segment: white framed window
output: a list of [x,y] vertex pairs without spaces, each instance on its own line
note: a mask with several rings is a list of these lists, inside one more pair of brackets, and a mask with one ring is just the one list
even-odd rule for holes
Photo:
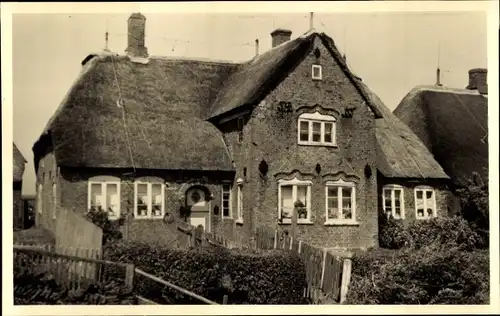
[[278,217],[281,221],[281,223],[291,223],[294,208],[297,202],[297,224],[303,224],[312,223],[311,218],[311,188],[312,182],[307,180],[300,180],[296,178],[290,180],[278,180]]
[[385,185],[382,190],[383,191],[382,196],[382,203],[384,212],[388,215],[392,215],[393,218],[398,219],[405,219],[404,202],[404,187],[397,185]]
[[38,213],[42,214],[43,204],[43,186],[42,184],[38,184],[37,204],[37,209]]
[[155,218],[163,218],[165,213],[165,197],[164,192],[165,192],[163,183],[147,182],[136,181],[134,184],[134,216],[136,219]]
[[120,179],[115,177],[102,176],[98,177],[95,177],[89,180],[88,185],[88,208],[101,208],[107,212],[109,219],[118,219],[120,216]]
[[435,194],[435,192],[433,188],[425,186],[419,186],[415,188],[415,210],[417,219],[427,219],[432,218],[437,216]]
[[312,79],[317,80],[322,80],[322,66],[320,65],[312,65]]
[[356,223],[356,206],[355,183],[351,182],[346,182],[341,179],[337,181],[327,181],[325,188],[326,221],[325,224],[343,224]]
[[223,184],[222,187],[222,217],[225,218],[230,218],[232,217],[231,202],[231,185],[229,184]]
[[332,116],[320,114],[318,111],[314,113],[305,113],[300,115],[298,121],[298,144],[303,145],[330,146],[336,146],[336,119]]
[[237,181],[237,203],[236,218],[236,222],[241,223],[243,223],[243,179],[239,178]]
[[56,219],[57,205],[57,187],[56,183],[53,183],[52,188],[53,206],[52,213],[53,211],[52,218],[55,219]]

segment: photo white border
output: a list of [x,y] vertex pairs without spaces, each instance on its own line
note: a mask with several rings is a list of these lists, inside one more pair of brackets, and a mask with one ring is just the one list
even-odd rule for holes
[[[3,196],[3,247],[3,291],[2,302],[3,312],[7,315],[183,315],[191,314],[206,315],[214,314],[221,315],[250,314],[254,315],[275,314],[286,314],[290,315],[303,314],[395,314],[416,313],[423,314],[446,313],[452,314],[465,313],[499,313],[499,286],[498,243],[499,239],[498,176],[498,103],[498,35],[499,28],[498,11],[498,1],[420,1],[320,2],[308,1],[304,2],[259,2],[161,3],[61,3],[40,2],[36,3],[1,3],[1,22],[2,120]],[[429,12],[486,11],[488,15],[488,68],[489,102],[494,106],[489,106],[489,118],[490,200],[490,232],[491,236],[490,267],[491,305],[457,306],[391,306],[335,305],[280,306],[279,305],[261,306],[228,305],[224,306],[180,306],[176,305],[162,306],[50,306],[14,307],[12,295],[13,281],[11,277],[12,271],[12,251],[10,247],[12,243],[12,173],[7,166],[12,166],[12,29],[12,13],[129,13],[139,11],[143,13],[176,12],[209,13],[232,13],[239,12],[279,13],[308,12],[312,10],[316,12],[354,13],[371,12],[398,12],[402,11]]]

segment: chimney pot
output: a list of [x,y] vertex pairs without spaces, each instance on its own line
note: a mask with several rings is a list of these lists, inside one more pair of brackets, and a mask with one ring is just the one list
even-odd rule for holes
[[148,57],[147,49],[145,46],[145,24],[146,20],[145,16],[140,13],[132,13],[128,19],[128,42],[126,52],[131,57],[141,57],[145,58]]
[[259,54],[259,41],[257,38],[255,41],[255,56],[258,56]]
[[483,68],[475,68],[469,70],[469,83],[466,89],[473,90],[477,90],[479,93],[484,94],[488,94],[487,91],[487,69]]
[[270,33],[272,40],[272,46],[273,48],[285,42],[290,40],[291,38],[292,31],[291,31],[287,29],[277,29]]

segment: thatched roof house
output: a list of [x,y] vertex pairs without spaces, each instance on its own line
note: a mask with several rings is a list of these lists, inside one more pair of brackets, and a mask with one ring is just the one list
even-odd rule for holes
[[[406,95],[393,113],[402,121],[410,127],[414,134],[418,136],[431,152],[456,185],[464,185],[475,171],[485,180],[488,176],[488,116],[486,76],[476,77],[476,70],[471,70],[470,75],[470,82],[467,89],[453,89],[440,86],[420,86],[415,88]],[[477,78],[481,79],[478,84],[473,81]],[[479,74],[485,74],[484,70]]]
[[13,143],[13,181],[16,182],[21,182],[24,174],[26,160],[22,154],[17,147],[15,143]]

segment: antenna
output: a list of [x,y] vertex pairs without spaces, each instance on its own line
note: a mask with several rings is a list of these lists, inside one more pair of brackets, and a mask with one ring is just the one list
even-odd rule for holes
[[314,27],[314,13],[312,12],[310,12],[309,25],[309,30],[312,30]]
[[106,20],[105,35],[105,46],[104,51],[108,52],[110,51],[108,46],[109,42],[109,37],[108,26],[108,22],[109,16],[106,16]]
[[344,60],[346,60],[347,48],[347,35],[346,26],[344,25],[343,29],[344,45]]
[[438,38],[437,49],[437,61],[436,78],[436,86],[442,86],[440,78],[441,77],[440,60],[440,42],[441,42],[440,38]]

